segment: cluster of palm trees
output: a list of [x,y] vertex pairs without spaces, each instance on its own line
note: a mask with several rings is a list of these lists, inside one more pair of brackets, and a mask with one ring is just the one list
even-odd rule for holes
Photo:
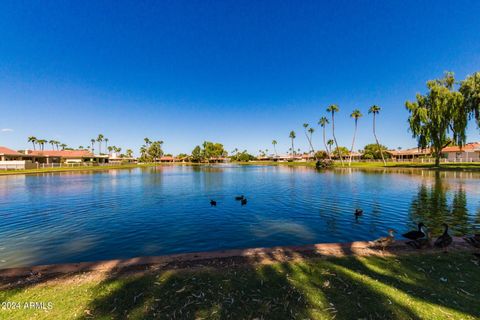
[[[335,114],[340,111],[339,106],[335,104],[333,104],[327,107],[326,112],[330,114],[330,119],[329,119],[323,115],[317,123],[322,127],[323,135],[323,143],[328,157],[332,160],[332,147],[334,144],[343,167],[344,161],[343,156],[340,155],[340,150],[335,133]],[[374,105],[369,108],[368,113],[373,115],[373,133],[375,140],[380,152],[383,163],[386,164],[385,158],[376,133],[376,117],[379,113],[381,109],[378,105]],[[357,131],[358,123],[359,120],[363,115],[359,109],[354,109],[350,115],[350,116],[354,121],[354,131],[351,148],[350,147],[349,164],[351,164]],[[315,150],[313,146],[312,138],[315,131],[316,130],[307,123],[304,123],[303,126],[306,137],[310,148],[309,152],[315,155]],[[293,156],[295,153],[294,141],[296,137],[296,133],[292,130],[289,135],[291,142],[291,149],[290,147]],[[326,126],[331,123],[332,127],[332,139],[326,139]],[[276,156],[277,154],[276,146],[278,141],[274,140],[272,142]]]
[[34,136],[29,136],[28,139],[28,143],[32,143],[33,149],[34,150],[36,150],[36,146],[38,146],[41,151],[43,151],[46,144],[50,144],[51,145],[53,150],[61,150],[59,149],[64,150],[67,146],[67,145],[56,140],[51,140],[39,139]]
[[102,142],[105,142],[105,150],[109,150],[110,151],[108,148],[108,143],[109,139],[107,138],[102,134],[98,134],[97,138],[93,138],[90,140],[91,148],[91,152],[94,153],[94,146],[96,141],[98,144],[99,155],[100,154],[102,154]]

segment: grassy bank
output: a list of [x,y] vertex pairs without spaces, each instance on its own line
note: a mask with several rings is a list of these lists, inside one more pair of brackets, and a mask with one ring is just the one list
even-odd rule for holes
[[0,310],[0,318],[30,319],[126,319],[147,319],[156,317],[163,319],[285,319],[289,318],[308,319],[478,319],[480,315],[480,275],[478,262],[471,254],[459,252],[455,253],[416,254],[385,257],[349,257],[325,259],[309,258],[300,261],[262,265],[234,265],[210,267],[200,266],[186,270],[152,271],[127,275],[103,274],[88,274],[69,275],[47,280],[31,280],[3,287],[0,296],[2,301],[19,302],[32,301],[52,303],[52,309],[47,311],[26,309],[12,310]]

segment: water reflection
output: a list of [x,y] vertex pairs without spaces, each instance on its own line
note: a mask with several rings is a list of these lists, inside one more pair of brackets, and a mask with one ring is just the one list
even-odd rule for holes
[[415,197],[412,202],[409,215],[411,227],[415,228],[418,222],[424,222],[435,236],[439,234],[443,231],[442,223],[446,223],[450,225],[453,234],[458,235],[466,234],[471,228],[469,224],[466,193],[462,184],[458,184],[457,188],[453,192],[453,198],[449,206],[448,195],[450,188],[447,180],[442,179],[440,172],[435,172],[433,183],[429,186],[425,183],[421,184]]

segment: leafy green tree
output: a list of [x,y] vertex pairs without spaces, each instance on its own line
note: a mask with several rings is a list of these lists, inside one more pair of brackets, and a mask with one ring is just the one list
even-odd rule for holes
[[454,89],[455,80],[453,73],[447,72],[442,79],[431,80],[427,82],[428,91],[425,95],[417,94],[415,102],[406,101],[406,107],[410,115],[408,119],[409,124],[413,137],[417,139],[419,148],[425,148],[430,147],[435,158],[435,165],[439,167],[442,149],[450,143],[450,139],[456,144],[460,146],[464,145],[466,141],[466,130],[470,110],[467,109],[462,94]]
[[341,146],[336,148],[335,148],[333,152],[334,156],[339,158],[342,159],[343,157],[347,157],[349,155],[349,151],[348,148]]
[[320,150],[315,153],[315,159],[323,160],[329,158],[329,154],[326,151]]
[[147,150],[147,152],[150,158],[152,158],[155,163],[159,158],[161,158],[162,157],[164,153],[162,149],[162,147],[163,141],[153,141],[155,142],[151,142]]
[[376,115],[379,114],[379,113],[381,109],[379,106],[374,105],[370,107],[368,112],[369,114],[373,114],[373,131],[374,137],[376,141],[377,145],[381,155],[382,160],[384,164],[385,167],[386,165],[386,163],[383,151],[380,147],[380,144],[376,134]]
[[461,85],[459,89],[460,93],[463,95],[464,101],[464,109],[471,113],[469,114],[475,117],[477,122],[477,126],[480,127],[480,72],[477,72],[472,75],[466,77],[467,78],[461,82]]
[[[362,154],[362,158],[365,159],[382,159],[382,155],[380,151],[385,152],[389,149],[386,146],[382,145],[377,145],[376,143],[372,143],[365,146],[363,151]],[[389,157],[389,153],[386,153],[386,156]]]
[[[339,111],[339,107],[337,105],[333,104],[329,106],[326,111],[330,113],[331,113],[332,125],[332,131],[333,139],[335,143],[337,149],[339,148],[338,143],[336,139],[335,133],[335,129],[334,114]],[[341,156],[340,159],[342,166],[344,165],[343,159]]]
[[193,162],[198,162],[202,161],[202,151],[201,147],[197,145],[193,150],[191,154],[191,158]]
[[223,145],[219,143],[215,143],[206,141],[205,140],[202,146],[203,147],[202,152],[202,160],[210,161],[211,158],[217,158],[225,156],[229,155],[228,154],[225,150]]
[[323,141],[325,148],[326,151],[329,158],[330,160],[331,158],[331,157],[329,149],[327,146],[326,137],[326,125],[329,124],[329,120],[325,117],[321,117],[318,123],[322,128],[323,134]]
[[295,153],[294,144],[294,140],[296,137],[296,135],[294,131],[292,130],[289,135],[290,140],[291,138],[291,143],[292,147],[291,148],[293,156]]
[[240,153],[236,156],[236,160],[238,161],[245,162],[251,161],[256,159],[253,155],[249,154],[245,149],[244,151]]
[[37,150],[35,148],[35,146],[37,142],[37,138],[34,136],[29,136],[28,138],[28,142],[31,142],[33,147],[33,150]]
[[353,118],[355,123],[354,132],[351,149],[350,152],[349,162],[349,166],[351,166],[352,159],[352,155],[354,147],[356,136],[358,123],[358,119],[363,116],[359,109],[355,109],[350,115],[351,118]]

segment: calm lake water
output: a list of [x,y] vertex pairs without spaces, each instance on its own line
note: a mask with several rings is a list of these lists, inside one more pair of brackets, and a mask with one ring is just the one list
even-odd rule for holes
[[[455,234],[463,234],[471,231],[474,225],[480,226],[480,174],[461,172],[437,172],[417,170],[382,170],[366,171],[349,169],[320,172],[310,168],[292,168],[281,166],[163,166],[152,168],[98,172],[3,176],[0,181],[0,268],[6,267],[67,262],[73,262],[225,249],[362,240],[370,240],[386,234],[387,229],[394,228],[399,234],[414,227],[417,222],[424,221],[436,235],[441,232],[441,224],[444,220],[450,224]],[[248,205],[242,206],[233,198],[243,193],[248,199]],[[355,208],[362,208],[365,214],[357,222],[353,214]],[[210,198],[218,202],[217,207],[210,207]]]

